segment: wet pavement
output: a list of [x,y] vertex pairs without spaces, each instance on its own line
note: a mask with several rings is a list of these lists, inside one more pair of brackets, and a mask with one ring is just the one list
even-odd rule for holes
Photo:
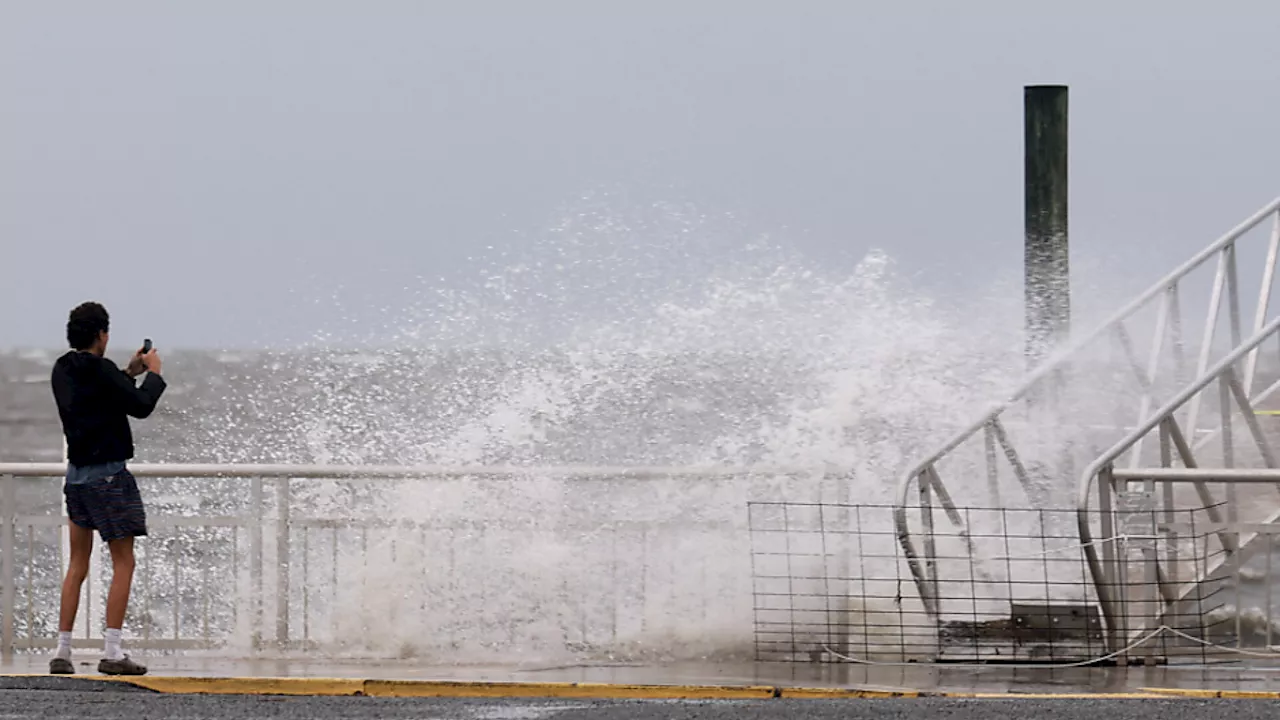
[[138,718],[245,720],[280,718],[351,720],[364,718],[466,720],[573,720],[580,717],[608,720],[695,718],[702,720],[750,720],[770,718],[805,720],[847,719],[908,720],[923,717],[945,717],[949,720],[1021,720],[1032,717],[1042,720],[1187,720],[1218,716],[1244,720],[1259,720],[1276,717],[1273,701],[1223,700],[1026,699],[978,700],[944,698],[829,700],[713,700],[709,701],[411,698],[156,695],[147,693],[88,692],[68,690],[0,690],[0,720],[12,718],[76,718],[80,720],[134,720]]

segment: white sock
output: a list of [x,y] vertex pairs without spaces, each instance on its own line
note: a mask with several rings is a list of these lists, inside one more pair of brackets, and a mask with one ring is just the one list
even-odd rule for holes
[[57,651],[55,657],[63,659],[70,660],[72,655],[72,632],[59,632]]
[[124,655],[121,648],[122,638],[122,630],[108,628],[105,632],[105,658],[109,660],[118,660],[123,659]]

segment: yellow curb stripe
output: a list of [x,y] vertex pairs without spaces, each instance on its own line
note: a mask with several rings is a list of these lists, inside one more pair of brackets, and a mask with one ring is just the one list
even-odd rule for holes
[[591,683],[445,681],[349,679],[332,678],[170,677],[157,676],[118,677],[99,676],[85,679],[119,682],[166,694],[233,694],[345,696],[363,695],[385,697],[539,698],[622,699],[770,699],[776,697],[779,691],[773,686],[630,685],[626,684]]
[[358,679],[324,678],[184,677],[143,676],[91,678],[120,682],[165,694],[217,694],[351,696],[363,694],[365,681]]
[[910,690],[861,689],[851,688],[788,688],[784,687],[778,689],[778,697],[785,699],[837,699],[880,698],[917,698],[931,695],[931,693],[923,693],[918,691]]
[[1143,688],[1143,690],[1161,697],[1176,697],[1218,699],[1273,699],[1280,700],[1280,691],[1213,690],[1207,689],[1153,688]]
[[947,698],[960,699],[964,698],[971,699],[1157,699],[1165,696],[1155,694],[1145,689],[1140,692],[1119,692],[1045,693],[1021,693],[1017,692],[995,693],[965,692],[941,692],[938,696]]
[[535,697],[546,698],[645,699],[769,699],[776,696],[776,688],[769,686],[630,685],[624,684],[590,683],[425,681],[369,680],[364,682],[365,695],[385,697],[472,697],[495,698]]

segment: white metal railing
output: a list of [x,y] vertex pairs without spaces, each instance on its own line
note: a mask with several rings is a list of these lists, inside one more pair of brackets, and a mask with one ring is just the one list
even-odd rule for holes
[[[340,479],[346,480],[408,478],[422,479],[507,478],[546,476],[572,480],[628,479],[643,480],[682,478],[727,478],[761,476],[794,476],[828,473],[827,467],[762,466],[467,466],[433,465],[409,466],[375,465],[243,464],[138,464],[129,466],[130,473],[137,477],[234,478]],[[0,474],[22,477],[63,477],[66,473],[66,465],[58,463],[0,463]]]
[[[142,649],[191,649],[242,644],[249,649],[374,646],[370,653],[400,653],[399,643],[417,643],[419,653],[462,649],[525,652],[532,646],[551,644],[551,650],[607,653],[673,645],[708,652],[746,650],[752,643],[749,558],[745,506],[752,496],[847,500],[849,475],[826,468],[770,467],[525,467],[253,465],[137,465],[130,466],[148,501],[151,536],[141,543],[129,624],[132,644]],[[64,477],[64,464],[0,464],[0,655],[52,646],[66,524],[56,482],[32,483],[31,479]],[[106,579],[97,563],[78,621],[77,644],[99,643],[93,597],[102,597]],[[44,498],[21,509],[20,492]]]
[[[1272,525],[1280,518],[1280,478],[1275,451],[1260,423],[1239,370],[1263,343],[1280,334],[1280,317],[1263,325],[1256,333],[1168,401],[1140,425],[1091,463],[1080,477],[1077,495],[1079,536],[1114,647],[1122,646],[1125,638],[1158,622],[1165,610],[1148,612],[1146,617],[1135,618],[1129,610],[1135,607],[1162,608],[1180,603],[1201,584],[1229,563],[1238,563],[1252,541],[1275,533],[1241,533],[1240,524]],[[1175,535],[1165,539],[1163,558],[1154,547],[1142,547],[1140,563],[1145,571],[1143,586],[1161,591],[1146,604],[1131,602],[1127,580],[1133,560],[1111,542],[1095,543],[1090,517],[1100,518],[1099,538],[1116,537],[1117,496],[1124,496],[1133,482],[1141,482],[1143,498],[1154,503],[1158,482],[1162,492],[1160,509],[1171,518],[1176,509],[1193,505],[1204,510],[1208,526],[1216,527],[1217,547],[1207,547],[1196,557],[1180,557]],[[1194,406],[1213,383],[1219,386],[1218,426],[1214,434],[1222,443],[1220,453],[1210,459],[1189,441],[1177,416],[1182,409]],[[1116,461],[1158,430],[1161,468],[1116,468]],[[1238,485],[1277,480],[1277,485],[1241,495]],[[1234,438],[1237,425],[1244,425],[1252,447],[1239,448]],[[1195,498],[1182,498],[1176,493],[1180,484],[1191,484]],[[1179,563],[1194,566],[1185,582],[1180,582]],[[1099,513],[1090,512],[1090,498],[1096,487]],[[1280,388],[1278,381],[1258,395],[1266,397]],[[1226,492],[1218,498],[1210,485],[1222,484]],[[1234,467],[1241,463],[1263,465],[1266,469]],[[1182,469],[1173,468],[1175,460],[1184,464]]]
[[[1264,328],[1271,318],[1270,303],[1280,245],[1280,201],[1278,197],[1153,285],[1090,332],[1081,335],[1034,370],[1008,398],[913,465],[898,482],[895,517],[899,540],[922,601],[936,619],[941,614],[936,585],[937,550],[932,546],[934,511],[939,508],[967,541],[968,535],[946,482],[943,461],[963,455],[970,462],[953,475],[986,477],[992,505],[1000,505],[999,475],[1011,473],[1034,507],[1051,503],[1052,485],[1076,476],[1073,459],[1065,456],[1054,471],[1029,461],[1027,455],[1046,450],[1017,443],[1011,431],[1017,420],[1031,418],[1024,429],[1029,436],[1038,432],[1052,436],[1073,423],[1060,414],[1061,406],[1053,400],[1072,380],[1073,367],[1099,348],[1099,341],[1109,337],[1131,376],[1123,390],[1130,395],[1112,399],[1103,390],[1094,390],[1092,402],[1128,405],[1129,420],[1115,425],[1141,425],[1149,418],[1151,405],[1159,402],[1160,385],[1171,380],[1161,375],[1172,364],[1173,388],[1191,378],[1202,378],[1212,365],[1224,298],[1227,302],[1228,351],[1240,347],[1244,332],[1237,261],[1238,241],[1270,218],[1272,222],[1262,273],[1260,292],[1250,325],[1253,332]],[[1188,349],[1184,343],[1182,287],[1190,274],[1217,258],[1217,263],[1194,368],[1188,367]],[[1149,311],[1155,310],[1154,335],[1146,357],[1137,355],[1128,324]],[[1258,347],[1252,348],[1243,359],[1240,381],[1246,392],[1251,393],[1258,366]],[[1185,409],[1184,429],[1193,440],[1199,436],[1200,397],[1196,393]],[[1136,467],[1143,457],[1141,438],[1126,449],[1130,466]],[[1091,389],[1095,377],[1081,377],[1073,387]],[[1044,444],[1061,446],[1073,442],[1053,437]],[[1096,438],[1079,441],[1084,453]],[[924,539],[921,547],[912,537],[918,533]],[[910,511],[915,510],[915,531]]]

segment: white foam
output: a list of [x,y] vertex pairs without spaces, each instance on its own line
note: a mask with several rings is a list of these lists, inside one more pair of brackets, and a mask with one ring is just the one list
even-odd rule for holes
[[[573,482],[551,477],[510,482],[399,482],[359,487],[310,481],[295,489],[296,517],[366,517],[434,524],[428,529],[339,533],[337,586],[331,581],[332,541],[316,532],[308,591],[312,638],[341,652],[445,658],[696,657],[750,655],[752,644],[752,592],[745,505],[752,500],[832,500],[884,503],[912,456],[971,417],[1021,370],[1018,299],[941,305],[909,284],[885,253],[871,253],[851,271],[827,268],[742,236],[729,252],[722,227],[683,208],[657,207],[637,217],[612,217],[605,208],[571,215],[530,251],[531,257],[502,259],[473,291],[430,292],[431,300],[386,319],[385,333],[405,349],[334,357],[308,368],[286,411],[276,407],[271,421],[307,439],[304,461],[482,464],[790,464],[840,467],[845,480],[759,478],[752,481]],[[377,385],[348,377],[353,361],[379,379]],[[481,343],[494,352],[456,351]]]

